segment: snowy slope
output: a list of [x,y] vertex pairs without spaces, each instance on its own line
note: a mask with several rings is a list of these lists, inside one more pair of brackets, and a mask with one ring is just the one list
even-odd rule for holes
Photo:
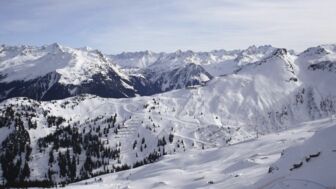
[[257,183],[255,188],[271,188],[273,189],[286,187],[289,188],[326,188],[336,186],[335,177],[336,164],[334,163],[336,155],[335,147],[336,141],[335,137],[336,127],[334,124],[332,127],[324,129],[318,130],[316,132],[313,136],[299,145],[294,146],[284,150],[281,154],[281,157],[274,163],[270,167],[267,175]]
[[[56,44],[39,47],[25,46],[10,46],[2,45],[0,49],[0,100],[16,97],[23,96],[38,100],[47,100],[60,99],[85,93],[93,94],[103,97],[121,98],[122,97],[133,97],[136,95],[150,95],[175,89],[188,87],[194,85],[199,85],[213,78],[210,74],[199,65],[195,66],[183,64],[170,70],[173,61],[166,64],[159,70],[164,70],[167,76],[174,74],[173,80],[160,78],[161,72],[150,66],[156,64],[159,58],[166,57],[166,53],[154,53],[149,51],[133,53],[125,53],[113,56],[105,56],[100,51],[87,48],[82,48],[74,49]],[[178,70],[179,74],[173,73]]]
[[178,89],[188,87],[193,87],[199,85],[204,85],[214,77],[206,71],[202,66],[194,64],[195,63],[190,63],[185,65],[184,65],[171,70],[150,70],[152,69],[146,70],[144,74],[146,78],[148,78],[152,86],[155,86],[159,88],[162,92],[167,91],[169,91],[173,89]]
[[150,65],[154,63],[163,53],[157,53],[150,51],[143,51],[141,52],[124,52],[120,54],[107,56],[112,59],[112,61],[117,63],[117,64],[123,68],[139,68],[137,69],[145,68]]
[[[159,162],[138,168],[117,173],[110,174],[72,184],[66,187],[70,189],[83,188],[153,188],[179,188],[183,189],[196,188],[217,188],[240,189],[258,188],[259,189],[281,189],[285,188],[292,189],[304,188],[319,189],[331,188],[336,186],[335,177],[335,154],[334,150],[335,138],[335,120],[325,119],[312,122],[306,122],[296,126],[292,129],[285,131],[258,137],[258,139],[225,147],[214,148],[201,151],[199,150],[193,150],[183,153],[166,156]],[[289,170],[296,162],[304,161],[303,166],[295,170],[291,171]],[[305,158],[320,151],[321,153],[317,158],[311,158],[309,162],[306,162]],[[278,167],[271,173],[268,174],[270,167]]]
[[[53,172],[51,180],[55,182],[72,181],[70,176],[61,176],[60,165],[53,161],[52,166],[48,165],[48,160],[52,149],[56,157],[57,153],[66,154],[68,150],[70,155],[78,161],[75,178],[82,179],[98,174],[137,166],[154,160],[144,160],[156,154],[155,160],[163,155],[195,149],[205,149],[213,147],[222,147],[254,139],[260,135],[292,128],[299,122],[322,118],[335,114],[335,97],[314,88],[306,89],[302,94],[301,82],[289,80],[293,75],[292,70],[288,70],[291,60],[285,51],[280,51],[259,64],[244,67],[234,75],[216,78],[208,82],[206,86],[189,89],[183,89],[148,97],[139,97],[123,99],[108,99],[85,95],[57,101],[45,102],[40,102],[22,98],[18,99],[12,98],[2,103],[2,120],[9,116],[9,121],[3,121],[2,132],[6,133],[16,125],[22,121],[23,125],[18,128],[28,133],[33,151],[28,163],[35,170],[31,172],[30,179],[49,179],[45,176],[49,171]],[[92,148],[86,147],[86,143],[79,142],[82,153],[75,152],[76,147],[68,144],[56,148],[54,142],[67,135],[71,139],[79,135],[81,138],[98,136],[96,145],[101,145],[116,151],[117,156],[110,157],[108,161],[98,159],[94,154],[85,152]],[[85,169],[88,156],[95,161],[99,161],[101,165],[92,169]],[[270,76],[266,70],[277,69],[277,74],[271,76],[275,79],[263,79]],[[271,86],[273,90],[262,90]],[[66,128],[76,129],[70,132]],[[171,134],[173,138],[171,142],[169,139]],[[113,119],[116,114],[115,121],[112,125]],[[84,167],[86,172],[81,171]],[[33,126],[28,125],[33,122]]]
[[[190,152],[189,159],[194,155],[193,151],[206,150],[200,158],[195,160],[195,164],[205,163],[204,170],[209,160],[205,156],[215,150],[212,161],[219,163],[230,148],[234,153],[235,147],[227,147],[231,145],[239,147],[238,143],[247,143],[240,148],[252,150],[260,147],[260,153],[265,153],[273,146],[274,135],[267,134],[281,131],[287,136],[292,130],[296,133],[303,130],[295,130],[303,122],[328,118],[336,113],[336,89],[332,87],[336,80],[336,76],[333,70],[335,53],[333,45],[317,47],[297,55],[285,49],[267,50],[251,62],[237,65],[231,73],[221,74],[213,77],[202,64],[187,61],[183,63],[177,60],[170,63],[154,62],[144,70],[140,69],[133,73],[142,74],[146,71],[160,71],[150,76],[142,75],[146,85],[163,90],[170,88],[175,90],[150,96],[141,96],[119,99],[103,98],[92,95],[81,95],[61,100],[41,102],[25,98],[11,98],[0,103],[0,119],[1,145],[4,150],[0,154],[2,161],[2,171],[18,169],[18,177],[23,177],[27,181],[40,180],[58,182],[72,182],[105,173],[127,169],[160,160],[163,155],[175,154],[169,162],[186,156],[183,152]],[[228,172],[226,186],[230,186],[236,177],[236,171],[256,164],[243,160],[235,166],[240,157],[246,157],[241,150],[230,159],[232,167],[226,167]],[[279,159],[279,155],[269,156],[270,160],[259,170],[259,163],[249,169],[251,178],[255,172],[259,179],[267,167]],[[142,187],[170,187],[168,181],[161,183],[154,183],[150,186],[145,185]],[[184,186],[209,186],[200,175],[196,185]],[[28,166],[32,168],[28,177],[23,174],[23,168]],[[26,146],[11,152],[12,144]],[[287,146],[280,146],[276,148],[278,155],[280,148],[284,149],[295,143],[290,142]],[[133,75],[120,77],[121,78],[130,78],[130,83],[134,82]],[[324,125],[323,121],[313,125],[317,128]],[[309,135],[308,128],[304,127],[304,137]],[[235,187],[252,184],[258,180],[256,176],[254,181]],[[180,167],[184,164],[188,165],[187,160],[181,160]],[[264,135],[268,139],[254,140]],[[189,81],[197,81],[187,88]],[[152,84],[158,81],[163,81],[156,86]],[[128,182],[122,177],[122,185]],[[183,52],[177,52],[180,56],[184,57]],[[297,139],[298,135],[294,134],[293,138]],[[178,174],[174,170],[170,174]],[[29,147],[33,148],[30,154]],[[154,179],[148,175],[149,180]],[[262,158],[255,161],[263,161]]]
[[[276,48],[269,45],[259,46],[260,47],[251,46],[243,50],[215,50],[208,52],[197,52],[189,50],[185,51],[178,50],[170,53],[157,53],[149,51],[135,52],[124,52],[120,54],[112,55],[107,56],[123,70],[127,73],[134,74],[139,74],[148,71],[161,73],[163,71],[174,70],[185,66],[191,63],[201,66],[213,76],[217,76],[231,73],[240,67],[247,64],[256,62],[270,55]],[[291,51],[293,55],[295,54]]]
[[336,57],[336,45],[321,45],[321,46],[310,48],[305,51],[299,55],[296,61],[301,70],[298,74],[300,78],[316,88],[327,93],[333,94],[335,91],[333,87],[329,87],[335,83],[334,77],[335,75]]
[[[2,82],[10,82],[16,80],[22,80],[26,81],[40,77],[55,71],[61,75],[60,81],[59,82],[63,84],[69,84],[78,85],[85,81],[92,79],[92,76],[99,73],[106,75],[109,69],[113,69],[117,71],[111,63],[107,61],[105,57],[97,50],[92,50],[74,49],[62,46],[56,43],[46,46],[39,47],[23,46],[19,47],[11,46],[3,46],[0,51],[1,52],[0,65],[0,72],[3,77]],[[126,76],[122,75],[126,80]]]
[[58,44],[51,44],[53,45],[39,47],[23,46],[18,47],[14,46],[2,46],[0,50],[0,100],[6,99],[11,97],[24,96],[39,100],[44,100],[59,99],[84,93],[89,93],[101,96],[116,97],[124,97],[135,96],[136,92],[132,85],[128,76],[123,73],[115,66],[98,50],[82,49],[74,49],[61,46]]

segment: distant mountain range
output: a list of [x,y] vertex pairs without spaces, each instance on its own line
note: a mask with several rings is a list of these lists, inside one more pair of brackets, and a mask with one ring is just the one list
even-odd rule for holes
[[159,160],[163,155],[230,145],[248,141],[272,132],[291,129],[300,123],[329,117],[336,114],[336,45],[323,45],[310,48],[298,54],[290,50],[270,46],[250,47],[244,50],[200,52],[186,51],[178,51],[171,53],[156,53],[147,51],[114,55],[105,55],[99,51],[86,48],[75,49],[55,44],[39,47],[1,45],[0,50],[0,149],[1,178],[7,186],[48,186],[58,183],[69,183],[99,175],[133,168]]
[[139,52],[122,53],[117,55],[105,55],[98,50],[94,50],[89,48],[80,48],[76,49],[64,47],[56,43],[49,45],[40,47],[24,46],[11,46],[1,45],[0,50],[0,100],[21,96],[27,97],[38,100],[49,100],[60,99],[86,93],[97,95],[103,97],[121,98],[126,97],[133,97],[137,95],[151,95],[175,89],[190,87],[198,85],[203,85],[214,77],[231,73],[248,64],[257,62],[271,55],[276,48],[269,46],[262,46],[258,47],[252,46],[245,50],[235,50],[231,51],[219,50],[208,52],[178,51],[171,53],[156,53],[147,51]]

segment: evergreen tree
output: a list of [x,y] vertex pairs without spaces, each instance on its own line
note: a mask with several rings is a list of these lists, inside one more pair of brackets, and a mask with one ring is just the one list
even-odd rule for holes
[[141,144],[144,144],[145,142],[145,138],[143,136]]
[[27,161],[26,161],[23,168],[21,172],[21,180],[25,180],[23,179],[28,178],[30,177],[30,169],[28,164]]
[[172,143],[174,138],[174,135],[170,133],[168,138],[170,143]]
[[137,144],[137,140],[135,140],[133,144],[133,148],[134,150]]
[[70,179],[73,180],[75,179],[76,175],[76,168],[77,170],[76,163],[76,159],[74,155],[73,155],[70,168]]
[[51,165],[54,161],[54,159],[53,150],[51,150],[49,154],[49,164]]

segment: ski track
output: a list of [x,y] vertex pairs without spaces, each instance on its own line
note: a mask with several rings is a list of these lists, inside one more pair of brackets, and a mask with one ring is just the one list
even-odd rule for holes
[[[274,163],[279,158],[282,151],[292,146],[300,145],[317,133],[324,129],[335,126],[336,121],[329,119],[320,120],[302,123],[295,128],[280,132],[261,136],[257,139],[224,147],[216,147],[205,150],[193,150],[183,153],[168,155],[158,162],[130,170],[120,172],[101,176],[103,182],[95,182],[91,179],[72,184],[66,187],[67,189],[88,188],[112,189],[123,188],[180,188],[184,189],[199,188],[216,188],[239,189],[249,188],[262,189],[275,189],[292,188],[289,186],[297,186],[302,183],[311,188],[317,187],[326,189],[327,187],[317,181],[305,179],[293,178],[286,178],[286,175],[279,176],[257,186],[251,187],[262,177],[267,176],[267,172],[269,165]],[[208,182],[213,180],[214,184],[208,184]],[[89,183],[86,186],[85,182]]]

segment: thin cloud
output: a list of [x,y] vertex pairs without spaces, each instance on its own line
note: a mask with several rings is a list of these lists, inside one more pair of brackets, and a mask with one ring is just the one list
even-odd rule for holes
[[180,0],[163,1],[151,0],[138,1],[132,0],[115,1],[105,0],[75,0],[71,1],[63,0],[54,1],[48,0],[33,0],[29,1],[13,0],[11,1],[1,1],[0,30],[0,43],[19,44],[44,44],[57,41],[72,46],[83,46],[88,45],[108,53],[115,53],[123,51],[132,51],[149,49],[156,51],[173,51],[177,49],[208,50],[222,48],[230,49],[235,48],[244,48],[253,44],[259,45],[268,44],[302,50],[307,47],[324,43],[336,43],[336,25],[332,24],[336,13],[334,9],[336,2],[332,0],[326,0],[322,2],[317,0],[216,0],[210,1],[196,0],[192,1]]

